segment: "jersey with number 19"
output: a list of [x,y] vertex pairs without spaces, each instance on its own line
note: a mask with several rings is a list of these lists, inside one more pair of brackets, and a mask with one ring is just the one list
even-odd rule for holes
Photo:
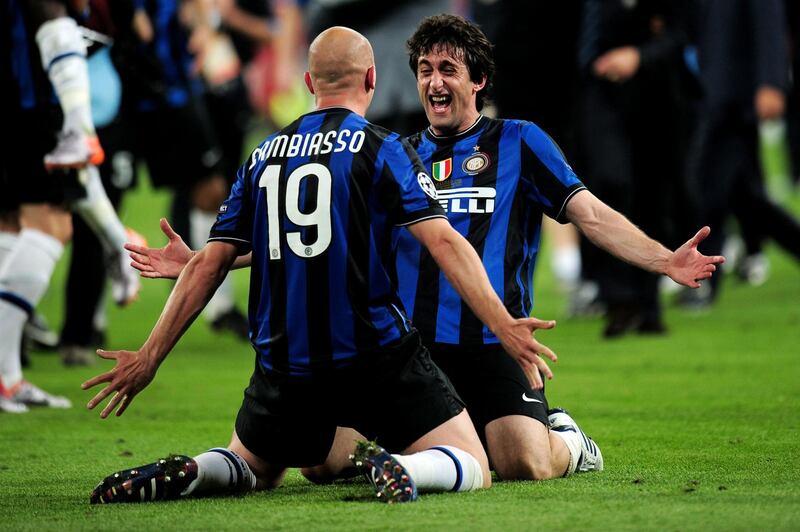
[[350,364],[357,355],[399,340],[410,331],[410,325],[386,269],[391,259],[390,240],[392,227],[445,216],[436,199],[436,190],[412,147],[398,135],[370,123],[356,113],[343,108],[328,108],[309,113],[264,140],[240,169],[228,199],[222,205],[209,240],[235,243],[242,254],[252,251],[249,315],[251,339],[263,369],[292,375],[305,376]]

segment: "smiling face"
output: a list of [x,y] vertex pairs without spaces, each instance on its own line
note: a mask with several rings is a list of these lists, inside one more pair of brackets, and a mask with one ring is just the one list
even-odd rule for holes
[[436,46],[428,53],[419,56],[416,71],[418,93],[431,127],[436,135],[451,135],[467,129],[478,119],[479,113],[476,103],[476,94],[485,86],[485,78],[478,83],[471,80],[467,65],[463,61],[461,55],[445,48]]

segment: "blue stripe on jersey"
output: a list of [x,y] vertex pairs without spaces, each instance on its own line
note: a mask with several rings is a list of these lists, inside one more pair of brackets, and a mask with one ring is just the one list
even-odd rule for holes
[[18,1],[12,0],[9,3],[11,30],[11,62],[13,74],[18,84],[20,103],[21,109],[33,109],[36,105],[36,100],[33,77],[30,62],[31,58],[28,43],[28,32]]
[[[416,292],[419,276],[419,264],[422,245],[410,233],[405,227],[394,228],[393,237],[393,252],[396,258],[396,272],[398,287],[398,293],[408,316],[413,318],[416,298]],[[402,252],[397,251],[402,248]]]

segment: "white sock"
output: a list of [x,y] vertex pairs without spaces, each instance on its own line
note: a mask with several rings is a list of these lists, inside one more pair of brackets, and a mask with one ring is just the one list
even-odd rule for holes
[[408,471],[418,490],[437,491],[470,491],[483,488],[483,474],[479,462],[471,454],[452,446],[439,446],[410,455],[393,455]]
[[242,492],[253,490],[256,485],[256,478],[244,459],[230,449],[222,448],[213,448],[208,451],[194,458],[198,465],[198,476],[182,494],[201,493]]
[[20,235],[16,232],[0,231],[0,268],[5,259],[10,253],[13,247],[16,243]]
[[558,281],[567,286],[575,286],[580,278],[581,268],[581,257],[579,248],[576,244],[575,246],[564,246],[554,249],[553,252],[551,263],[554,274]]
[[45,292],[56,263],[63,252],[63,246],[60,241],[40,231],[31,229],[23,229],[19,234],[17,242],[0,267],[0,377],[4,386],[8,388],[19,382],[22,378],[19,347],[25,322]]
[[86,197],[73,203],[73,211],[79,214],[99,239],[106,253],[110,255],[116,255],[124,252],[123,246],[127,241],[126,231],[106,193],[97,167],[90,165],[79,171],[79,177],[86,191]]
[[581,441],[581,437],[579,433],[574,431],[565,431],[551,430],[551,433],[561,438],[564,442],[570,454],[570,459],[566,471],[563,476],[567,477],[575,472],[582,453]]
[[[204,309],[204,315],[207,321],[212,321],[234,308],[234,287],[229,275],[225,279],[221,284]],[[201,249],[205,246],[212,227],[216,220],[216,213],[212,213],[195,208],[192,208],[189,215],[190,225],[191,244],[193,249]]]
[[61,17],[42,24],[36,34],[36,39],[43,65],[61,105],[64,115],[64,130],[75,129],[90,135],[95,134],[91,111],[88,69],[86,61],[86,46],[80,33],[76,22],[71,17]]

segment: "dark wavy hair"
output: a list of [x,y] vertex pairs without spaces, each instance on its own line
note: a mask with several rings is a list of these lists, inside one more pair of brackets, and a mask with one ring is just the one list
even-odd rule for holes
[[431,52],[434,48],[439,47],[445,50],[454,57],[464,62],[467,67],[472,82],[478,83],[486,76],[486,86],[476,94],[476,103],[478,111],[482,109],[491,92],[495,66],[493,56],[493,46],[478,26],[459,16],[448,14],[426,17],[420,24],[415,32],[408,40],[406,45],[409,56],[409,65],[416,78],[418,60],[421,56]]

